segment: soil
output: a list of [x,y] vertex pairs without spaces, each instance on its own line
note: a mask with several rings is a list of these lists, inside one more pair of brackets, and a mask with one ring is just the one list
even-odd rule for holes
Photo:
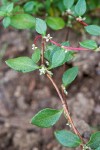
[[[12,29],[4,29],[3,30],[1,26],[0,35],[0,150],[67,150],[67,148],[61,147],[55,139],[53,132],[59,129],[70,129],[66,125],[66,121],[63,116],[59,121],[54,127],[46,129],[41,129],[37,127],[30,124],[31,118],[40,110],[46,107],[58,109],[62,107],[59,99],[54,89],[51,84],[45,76],[40,76],[38,71],[33,72],[24,74],[16,72],[12,70],[5,64],[5,60],[16,57],[21,56],[31,56],[32,52],[31,46],[34,38],[36,34],[35,32],[25,31],[19,31]],[[76,59],[66,65],[66,69],[72,66],[77,65],[79,68],[79,74],[77,78],[73,83],[73,84],[68,87],[68,95],[67,100],[71,114],[76,126],[84,138],[87,140],[89,139],[91,133],[100,129],[100,53],[91,51],[85,51],[76,53]],[[66,29],[62,29],[64,30],[54,32],[50,31],[52,36],[54,37],[55,41],[65,41],[67,33]],[[78,41],[84,38],[78,34],[70,30],[69,39],[73,45],[78,45]],[[60,88],[60,82],[62,73],[62,68],[60,67],[53,71],[54,79]],[[90,37],[96,40],[100,45],[100,40],[96,37]]]

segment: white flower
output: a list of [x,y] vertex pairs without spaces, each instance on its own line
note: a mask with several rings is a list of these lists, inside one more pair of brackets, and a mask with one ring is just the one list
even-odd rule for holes
[[45,74],[47,70],[45,67],[46,66],[42,66],[42,67],[43,68],[39,69],[40,73],[40,75]]
[[100,46],[94,51],[98,51],[96,52],[100,51]]
[[91,150],[91,148],[86,145],[83,145],[83,150]]
[[40,75],[47,73],[46,72],[51,76],[54,74],[50,71],[44,66],[43,65],[41,69],[39,69],[40,73]]
[[66,12],[68,14],[73,14],[75,13],[70,10],[72,9],[67,9]]
[[49,66],[49,62],[47,60],[46,62],[47,66]]
[[83,19],[80,15],[79,17],[75,19],[78,21],[83,21],[87,18],[84,17]]
[[48,35],[43,37],[45,40],[46,38],[46,42],[49,42],[50,38],[51,40],[52,38],[49,33]]
[[67,94],[68,96],[68,92],[67,92],[65,87],[63,85],[61,86],[66,96]]
[[36,44],[32,44],[32,49],[34,50],[38,48],[34,45]]
[[70,123],[68,122],[69,123],[65,124],[71,128],[72,127]]

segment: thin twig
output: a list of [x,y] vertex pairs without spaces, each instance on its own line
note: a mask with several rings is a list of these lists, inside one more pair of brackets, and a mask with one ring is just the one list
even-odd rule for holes
[[76,128],[70,115],[68,110],[68,106],[66,100],[64,100],[61,93],[56,84],[50,75],[48,73],[46,74],[49,80],[50,80],[54,87],[62,103],[62,104],[64,111],[64,112],[68,119],[69,123],[70,123],[75,134],[79,136],[79,137],[82,141],[84,144],[84,141],[78,130]]
[[67,13],[70,17],[71,16],[78,22],[84,26],[88,26],[88,24],[83,21],[77,20],[77,16],[76,18],[73,14]]
[[41,60],[41,64],[44,65],[44,57],[45,45],[45,39],[42,38],[42,49]]

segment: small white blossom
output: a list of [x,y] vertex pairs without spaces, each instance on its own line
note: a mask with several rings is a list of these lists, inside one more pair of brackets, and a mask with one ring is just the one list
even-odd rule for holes
[[71,128],[72,127],[70,123],[68,122],[69,123],[65,124]]
[[65,87],[63,85],[61,86],[66,96],[67,94],[68,96],[68,92],[67,92]]
[[32,49],[34,50],[38,48],[34,45],[36,44],[32,44]]
[[67,9],[66,12],[68,14],[72,14],[75,13],[71,11],[71,9]]
[[46,66],[42,66],[42,67],[43,68],[39,69],[40,73],[40,75],[45,74],[47,70],[45,67]]
[[86,145],[83,145],[83,150],[91,150],[91,148]]
[[98,51],[96,52],[100,51],[100,46],[94,51]]
[[46,38],[46,42],[50,42],[48,41],[51,40],[52,38],[49,33],[48,35],[43,37],[45,40]]
[[49,62],[47,61],[46,62],[46,63],[49,67]]
[[54,74],[50,71],[44,66],[43,65],[41,69],[39,69],[40,73],[40,75],[47,73],[51,76]]
[[75,19],[78,21],[82,21],[86,20],[85,16],[83,19],[80,15],[79,17]]
[[68,95],[68,93],[65,89],[64,91],[65,95]]

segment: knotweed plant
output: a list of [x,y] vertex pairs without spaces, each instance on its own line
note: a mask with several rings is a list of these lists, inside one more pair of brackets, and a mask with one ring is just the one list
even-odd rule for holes
[[[79,51],[88,51],[90,50],[99,51],[100,49],[95,41],[91,40],[79,41],[80,47],[78,47],[70,46],[70,42],[68,41],[62,42],[64,43],[59,43],[53,40],[53,36],[48,33],[47,32],[47,26],[46,21],[42,20],[43,19],[36,18],[35,21],[35,29],[39,35],[35,37],[34,42],[32,46],[33,52],[33,53],[30,59],[28,56],[26,56],[9,59],[6,62],[7,65],[13,69],[17,71],[20,71],[24,73],[33,71],[38,70],[40,75],[44,75],[51,83],[57,93],[62,105],[62,109],[58,110],[50,108],[46,108],[38,112],[31,120],[31,124],[43,128],[49,128],[56,124],[61,116],[63,114],[66,120],[66,124],[68,124],[70,128],[70,132],[64,129],[53,132],[57,140],[61,145],[69,148],[73,148],[80,147],[80,149],[87,150],[100,150],[100,132],[93,133],[90,138],[90,140],[86,143],[82,136],[79,132],[77,128],[76,128],[72,119],[68,108],[67,99],[67,87],[74,81],[78,74],[78,67],[76,66],[72,67],[69,69],[65,70],[62,76],[62,83],[59,89],[57,85],[53,78],[53,74],[52,70],[60,66],[64,66],[67,62],[71,61],[75,56],[74,54]],[[86,4],[85,0],[78,0],[78,1],[75,6],[75,8],[72,12],[73,3],[74,5],[74,0],[64,0],[64,4],[68,5],[67,6],[67,11],[65,12],[66,14],[72,17],[83,26],[85,31],[92,35],[99,36],[100,36],[100,27],[96,25],[88,25],[85,21],[84,23],[85,18],[83,16],[86,11]],[[13,5],[12,5],[8,7],[9,13],[13,10]],[[50,24],[50,25],[55,27],[56,29],[55,23],[54,25],[52,21],[48,23]],[[7,21],[8,17],[3,22],[7,27]],[[41,43],[41,47],[38,46],[37,41]],[[25,28],[25,24],[19,25],[18,23],[18,26],[24,26]],[[72,14],[74,10],[76,15]],[[32,19],[27,17],[24,19]],[[27,15],[23,14],[24,18]],[[26,26],[28,25],[29,26],[28,22],[27,21]],[[31,24],[29,25],[32,25],[32,21]]]

